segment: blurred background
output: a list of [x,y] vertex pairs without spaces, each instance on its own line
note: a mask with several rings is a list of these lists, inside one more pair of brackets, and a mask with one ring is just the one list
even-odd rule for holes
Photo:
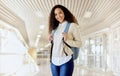
[[54,5],[59,4],[63,5],[69,9],[77,19],[80,27],[81,27],[80,30],[83,44],[81,48],[80,47],[79,57],[75,62],[75,68],[74,75],[72,76],[119,76],[120,74],[120,64],[119,66],[120,60],[119,61],[120,55],[120,23],[120,1],[118,0],[0,0],[0,76],[51,76],[50,66],[49,64],[50,44],[48,40],[48,21],[49,15],[51,10]]

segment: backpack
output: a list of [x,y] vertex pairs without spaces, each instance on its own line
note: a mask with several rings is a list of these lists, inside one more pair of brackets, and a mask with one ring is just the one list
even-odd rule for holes
[[[79,52],[79,48],[77,47],[72,47],[63,40],[65,39],[62,39],[65,45],[67,45],[73,52],[73,60],[76,60],[78,58]],[[67,33],[69,29],[70,25],[70,23],[68,22],[65,28],[64,32],[66,32]],[[56,29],[52,31],[52,34],[54,34],[56,30]],[[52,52],[52,50],[50,51]],[[53,45],[52,46],[53,48]],[[51,54],[52,54],[53,53],[51,53]]]
[[[79,53],[79,48],[77,47],[72,47],[64,41],[64,38],[63,41],[73,52],[73,58],[75,61],[78,57]],[[69,29],[70,25],[70,23],[68,22],[66,27],[64,31],[65,32],[67,33]]]

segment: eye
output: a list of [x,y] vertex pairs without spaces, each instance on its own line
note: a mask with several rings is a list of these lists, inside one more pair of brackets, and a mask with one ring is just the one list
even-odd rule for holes
[[59,14],[62,14],[62,12],[59,12]]
[[57,14],[54,15],[57,16]]

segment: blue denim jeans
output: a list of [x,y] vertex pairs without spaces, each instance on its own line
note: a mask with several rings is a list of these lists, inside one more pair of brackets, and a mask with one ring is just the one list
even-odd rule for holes
[[72,76],[74,68],[74,62],[72,57],[71,60],[66,63],[62,65],[58,66],[54,65],[51,61],[51,66],[52,76]]

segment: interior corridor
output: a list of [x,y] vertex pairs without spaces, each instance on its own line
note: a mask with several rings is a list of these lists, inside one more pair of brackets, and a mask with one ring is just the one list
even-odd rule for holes
[[[95,69],[91,69],[87,67],[84,67],[76,63],[76,60],[75,62],[75,66],[73,76],[115,76],[111,73],[113,72],[101,71]],[[39,72],[34,76],[52,76],[51,72],[50,67],[49,59],[47,58],[41,58],[38,60]]]
[[52,76],[51,74],[49,58],[50,50],[50,45],[51,45],[48,38],[49,18],[50,12],[54,5],[60,4],[68,8],[73,14],[76,18],[78,22],[80,29],[78,30],[82,33],[77,36],[81,36],[82,43],[82,47],[79,50],[79,56],[77,60],[73,62],[75,62],[75,66],[73,76],[120,76],[120,0],[0,0],[0,76]]

